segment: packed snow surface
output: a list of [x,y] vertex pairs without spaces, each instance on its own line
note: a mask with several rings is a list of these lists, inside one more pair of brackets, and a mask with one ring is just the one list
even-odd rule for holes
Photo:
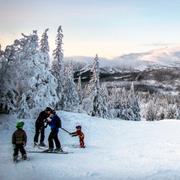
[[[100,179],[104,180],[108,179],[127,180],[171,180],[180,179],[180,121],[176,120],[168,120],[151,122],[143,121],[138,122],[118,120],[108,120],[100,118],[91,117],[84,114],[61,112],[57,114],[61,117],[63,127],[71,132],[75,130],[75,126],[80,124],[85,135],[86,148],[82,150],[71,145],[78,145],[78,138],[69,136],[70,135],[60,129],[59,136],[63,149],[72,153],[63,155],[61,154],[28,154],[30,161],[22,161],[16,164],[13,163],[12,158],[12,153],[11,136],[15,128],[16,119],[15,116],[1,115],[0,118],[0,145],[1,149],[0,154],[0,180],[58,180],[73,180],[77,179],[82,180],[93,180]],[[27,133],[28,137],[28,143],[25,150],[33,150],[34,120],[27,119],[25,123],[24,129]],[[48,139],[49,128],[46,128],[46,144]]]

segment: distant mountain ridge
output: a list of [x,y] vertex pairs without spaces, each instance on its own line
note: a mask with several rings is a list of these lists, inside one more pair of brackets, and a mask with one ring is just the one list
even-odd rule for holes
[[[166,48],[157,49],[142,53],[132,53],[124,55],[110,59],[99,57],[100,67],[104,67],[125,69],[129,69],[144,70],[148,68],[170,67],[180,67],[180,47],[176,47],[172,48],[164,47]],[[94,57],[78,56],[75,56],[71,57],[65,57],[65,61],[72,61],[80,63],[83,63],[87,65],[92,64]]]

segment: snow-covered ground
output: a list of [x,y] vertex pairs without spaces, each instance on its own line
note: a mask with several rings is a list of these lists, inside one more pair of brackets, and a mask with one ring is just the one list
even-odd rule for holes
[[[152,122],[148,122],[144,121],[138,122],[118,120],[109,120],[98,118],[88,116],[84,114],[62,112],[58,112],[62,120],[63,127],[72,132],[77,124],[81,124],[86,137],[85,141],[87,148],[83,149],[75,148],[70,145],[78,144],[78,138],[72,138],[66,133],[60,130],[59,137],[61,141],[63,149],[74,153],[64,155],[56,154],[28,154],[30,161],[25,161],[14,164],[12,160],[12,154],[11,137],[12,133],[15,129],[15,124],[16,120],[15,116],[1,115],[0,118],[0,180],[60,180],[72,180],[76,179],[83,180],[93,180],[100,179],[104,180],[109,179],[126,180],[174,180],[180,179],[180,121],[176,120],[168,120]],[[24,128],[28,135],[28,144],[26,149],[32,149],[34,130],[34,120],[25,120],[25,124]],[[49,127],[46,131],[46,142],[49,131]]]

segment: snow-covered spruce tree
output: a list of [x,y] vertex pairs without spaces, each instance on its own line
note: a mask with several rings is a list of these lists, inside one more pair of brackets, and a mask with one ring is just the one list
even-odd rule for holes
[[105,85],[101,85],[100,92],[100,103],[99,108],[100,106],[101,116],[99,117],[110,118],[112,117],[109,110],[110,108],[110,106],[108,100],[108,93],[107,86],[104,84]]
[[177,119],[178,117],[178,109],[176,104],[169,104],[167,108],[167,109],[165,117],[167,119]]
[[79,98],[79,104],[81,105],[82,104],[83,96],[82,86],[81,81],[81,76],[79,76],[78,79],[77,89]]
[[112,117],[115,118],[120,118],[120,119],[124,118],[123,111],[126,107],[127,101],[127,97],[125,88],[121,89],[122,88],[118,88],[113,85],[112,86],[113,88],[111,89],[110,94],[108,97],[108,99],[110,106],[110,112]]
[[157,120],[161,120],[165,118],[166,110],[167,112],[168,103],[166,98],[164,96],[162,99],[160,94],[156,94],[154,95],[156,99],[155,103],[156,101],[156,106],[158,109],[156,117]]
[[[112,117],[117,117],[117,114],[115,108],[115,102],[116,96],[115,98],[115,93],[114,93],[116,88],[111,88],[108,93],[107,99],[108,98],[107,100],[109,105],[109,112],[111,117],[114,118]],[[110,88],[112,85],[111,84],[113,83],[109,83],[110,85],[109,84]]]
[[62,28],[63,27],[59,26],[57,31],[56,44],[56,48],[53,52],[53,56],[54,58],[52,64],[52,72],[55,77],[56,77],[58,85],[57,92],[59,99],[58,104],[57,102],[56,108],[61,109],[63,108],[63,95],[64,89],[63,91],[64,85],[64,71],[63,54],[63,50],[62,46],[63,42],[62,43],[63,35]]
[[180,104],[177,108],[177,119],[180,119]]
[[74,82],[73,68],[71,64],[70,65],[66,67],[65,72],[65,77],[64,86],[63,91],[64,89],[63,96],[63,110],[70,111],[76,111],[78,110],[79,102],[79,98],[77,90],[76,85]]
[[150,100],[147,106],[146,113],[146,120],[148,121],[152,121],[157,120],[157,116],[158,108],[157,109],[156,104],[154,98],[151,100]]
[[6,110],[6,104],[5,106],[6,102],[5,104],[6,101],[4,97],[5,89],[4,85],[5,77],[4,79],[5,73],[5,68],[7,64],[7,63],[4,57],[4,53],[1,49],[1,44],[0,47],[0,85],[1,83],[0,88],[0,112],[5,112]]
[[38,38],[37,31],[33,31],[33,33],[27,36],[23,34],[23,37],[20,41],[19,39],[20,51],[16,53],[18,53],[18,58],[19,56],[18,63],[18,68],[17,77],[15,80],[16,82],[19,95],[18,100],[18,108],[19,116],[22,117],[33,117],[37,116],[39,112],[43,110],[46,106],[50,106],[54,107],[58,100],[58,98],[56,92],[57,84],[56,80],[47,67],[47,59],[45,63],[44,60],[44,56],[42,56],[42,52],[40,50],[39,52]]
[[43,63],[45,64],[45,68],[49,68],[50,63],[49,52],[49,46],[48,37],[47,33],[49,29],[46,29],[42,35],[42,37],[40,41],[40,47],[41,53],[44,59]]
[[130,119],[136,121],[140,121],[141,119],[140,113],[140,109],[138,99],[135,94],[134,89],[134,84],[132,83],[129,95],[129,101],[130,109],[132,109],[133,115]]
[[123,93],[119,94],[120,98],[118,112],[118,118],[126,120],[133,120],[134,118],[134,113],[132,109],[130,100],[129,96],[130,92],[128,91],[124,88],[123,87],[122,92]]
[[131,87],[130,91],[129,91],[124,88],[113,87],[108,98],[110,103],[110,110],[112,117],[127,120],[132,120],[137,121],[141,120],[140,113],[140,109],[138,99],[135,94],[134,91],[134,87],[132,83]]
[[4,53],[1,47],[1,43],[0,45],[0,57],[3,56]]
[[16,108],[16,100],[18,92],[17,93],[16,86],[16,82],[14,82],[14,78],[16,77],[16,64],[17,58],[15,52],[17,51],[15,45],[11,45],[7,46],[4,52],[0,51],[2,52],[0,58],[1,63],[0,76],[0,84],[1,82],[0,91],[0,102],[1,111],[3,112],[7,112],[14,111]]
[[4,74],[3,70],[4,71],[3,67],[4,69],[4,63],[6,62],[4,57],[4,53],[1,49],[1,44],[0,47],[0,85],[1,83],[0,89],[1,91],[3,79]]
[[100,74],[99,61],[98,55],[96,55],[91,71],[92,71],[92,76],[90,81],[88,85],[88,97],[86,97],[83,101],[85,111],[89,113],[90,115],[95,116],[107,118],[109,115],[107,102],[107,100],[104,100],[107,98],[103,92],[102,94],[102,90],[100,86],[99,77]]

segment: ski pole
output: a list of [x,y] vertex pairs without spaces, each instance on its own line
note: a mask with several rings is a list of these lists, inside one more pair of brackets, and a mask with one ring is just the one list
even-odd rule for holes
[[69,134],[71,133],[65,129],[61,127],[61,129]]

